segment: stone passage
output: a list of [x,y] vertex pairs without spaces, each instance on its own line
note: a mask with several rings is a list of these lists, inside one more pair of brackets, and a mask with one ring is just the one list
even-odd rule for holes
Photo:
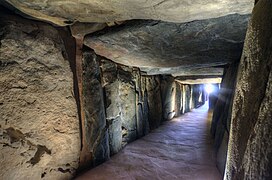
[[94,179],[98,180],[99,179],[188,179],[192,180],[196,179],[207,180],[219,180],[221,177],[215,165],[216,160],[212,145],[213,144],[211,136],[209,132],[212,114],[208,109],[207,105],[205,105],[182,116],[166,122],[161,126],[146,136],[126,146],[121,152],[114,156],[108,161],[77,178],[77,180]]

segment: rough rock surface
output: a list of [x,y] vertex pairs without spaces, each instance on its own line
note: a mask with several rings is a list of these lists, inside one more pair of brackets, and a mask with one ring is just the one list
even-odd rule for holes
[[209,92],[209,108],[213,110],[217,102],[218,98],[219,88],[219,84],[212,84],[213,86],[213,90],[210,94]]
[[[87,89],[97,89],[96,91],[85,95],[85,99],[98,99],[104,97],[105,105],[105,117],[103,117],[103,107],[98,106],[102,100],[96,102],[87,103],[90,104],[96,104],[95,109],[97,110],[90,114],[94,117],[100,116],[96,120],[96,124],[102,124],[102,129],[98,127],[90,129],[90,132],[108,132],[109,136],[108,142],[111,155],[115,154],[121,150],[125,145],[149,133],[150,129],[157,128],[161,122],[162,113],[160,84],[160,80],[159,76],[142,76],[138,68],[132,68],[120,65],[102,57],[96,55],[92,52],[91,57],[87,58],[86,62],[92,62],[94,58],[97,62],[89,65],[90,70],[88,70],[97,76],[90,76],[89,72],[89,79],[85,79],[86,82],[98,82],[92,85],[89,85]],[[93,146],[102,142],[98,139],[92,142]],[[103,88],[103,93],[97,90]],[[104,121],[106,121],[106,126],[104,125]],[[94,93],[96,97],[92,97]],[[105,155],[103,160],[106,160]],[[99,63],[100,68],[97,67]]]
[[192,95],[193,99],[192,102],[192,106],[193,108],[197,108],[204,104],[205,102],[205,96],[204,85],[200,84],[196,84],[198,85],[191,85],[193,86],[192,89]]
[[141,70],[145,72],[147,72],[148,75],[165,74],[173,74],[171,75],[175,77],[182,76],[211,76],[218,77],[223,75],[224,68],[216,67],[209,67],[203,68],[205,67],[199,68],[193,67],[189,68],[185,68],[181,66],[181,67],[162,68],[157,68],[155,67],[151,69],[152,68],[149,68],[141,67]]
[[230,136],[227,162],[225,179],[272,179],[272,155],[271,157],[272,151],[272,115],[271,111],[272,107],[272,51],[272,16],[271,12],[272,8],[272,2],[265,0],[259,0],[254,8],[252,18],[249,24],[242,56],[239,69],[232,113]]
[[120,104],[121,110],[122,127],[123,145],[124,145],[135,140],[137,137],[137,123],[136,116],[137,118],[136,111],[136,98],[135,83],[131,68],[122,67],[124,68],[124,71],[121,67],[118,72],[119,82],[120,80],[119,89]]
[[[109,119],[121,121],[121,126],[116,129],[121,129],[122,133],[122,147],[147,133],[152,129],[156,128],[160,125],[161,121],[162,110],[161,106],[160,89],[160,78],[153,76],[141,76],[139,69],[134,69],[127,67],[118,65],[116,69],[110,72],[117,72],[117,79],[105,85],[106,94],[111,94],[109,93],[116,92],[115,96],[111,96],[115,99],[109,99],[110,97],[106,98],[110,101],[110,105],[107,109],[107,119]],[[104,60],[104,62],[109,63],[108,60]],[[105,73],[103,68],[103,77]],[[112,139],[111,141],[116,141]]]
[[183,102],[182,93],[183,93],[182,88],[182,84],[181,84],[177,82],[175,82],[176,90],[175,105],[175,117],[179,117],[182,113],[182,106]]
[[[165,117],[163,118],[169,120],[173,118],[176,111],[177,115],[190,111],[194,107],[191,101],[198,102],[201,92],[200,88],[196,88],[195,94],[192,94],[191,85],[183,85],[174,81],[174,77],[166,76],[162,79],[158,76],[154,76],[142,75],[139,69],[125,66],[117,64],[105,58],[96,55],[88,50],[84,50],[84,78],[84,92],[86,121],[86,125],[89,133],[88,138],[90,152],[93,153],[93,162],[97,166],[96,159],[103,161],[107,160],[108,150],[107,143],[111,155],[115,154],[121,150],[125,145],[149,133],[149,131],[158,127],[162,122],[163,112]],[[183,101],[188,106],[187,110],[183,112]],[[190,90],[187,92],[183,91],[183,86],[187,86]],[[104,98],[105,110],[103,107],[103,100]],[[104,153],[97,154],[96,155],[95,151]],[[106,138],[108,132],[108,143]],[[97,149],[97,145],[102,147]],[[200,87],[203,85],[196,85]]]
[[146,84],[147,103],[148,107],[148,114],[149,126],[151,130],[152,130],[156,128],[161,124],[162,120],[163,109],[162,104],[161,85],[161,80],[159,76],[146,76],[142,78],[145,78]]
[[121,110],[119,92],[119,83],[118,78],[117,65],[114,63],[108,60],[101,59],[102,82],[102,85],[104,89],[105,95],[105,106],[107,125],[109,129],[109,141],[110,153],[111,155],[115,154],[121,150],[122,146],[122,120],[120,116],[121,114]]
[[183,85],[185,86],[184,90],[185,88],[185,102],[184,111],[185,113],[190,111],[192,106],[191,107],[192,99],[192,95],[191,97],[192,93],[191,86],[189,85]]
[[180,83],[183,84],[189,84],[193,85],[200,84],[217,84],[221,83],[222,79],[221,77],[215,76],[203,75],[199,76],[197,75],[193,75],[191,76],[181,76],[175,77],[175,80]]
[[184,1],[170,0],[154,0],[150,1],[142,0],[136,0],[132,1],[126,0],[111,1],[105,0],[79,0],[75,1],[71,0],[49,0],[45,1],[21,0],[5,0],[0,3],[17,8],[20,11],[28,15],[42,20],[51,22],[60,25],[66,25],[77,21],[84,22],[105,22],[120,21],[132,19],[150,19],[174,22],[186,22],[201,19],[208,19],[235,13],[244,14],[250,13],[254,4],[254,0],[241,0],[237,1],[225,0],[219,0],[215,2],[212,0],[198,0],[192,1],[188,0]]
[[173,77],[171,76],[163,76],[161,84],[162,103],[163,115],[164,120],[168,120],[172,119],[175,115],[175,105],[176,85]]
[[236,81],[238,67],[238,63],[235,63],[226,68],[218,95],[218,99],[216,103],[214,108],[212,121],[211,130],[212,135],[215,139],[215,148],[217,155],[217,167],[218,167],[221,174],[223,175],[224,173],[226,161],[228,141],[229,137],[230,126],[231,112]]
[[0,19],[0,122],[0,179],[68,179],[72,177],[78,165],[80,146],[80,133],[76,102],[74,97],[73,88],[73,75],[69,65],[63,43],[56,29],[46,24],[29,21],[15,17],[1,14]]
[[[235,14],[218,18],[178,24],[156,21],[133,21],[119,27],[114,27],[103,33],[99,33],[96,35],[90,35],[85,38],[84,44],[93,49],[98,54],[121,64],[143,68],[142,70],[147,72],[151,71],[150,74],[169,74],[173,73],[178,76],[178,70],[188,75],[196,69],[201,72],[207,72],[207,75],[211,75],[209,69],[200,69],[203,68],[221,65],[238,60],[240,58],[246,31],[249,15],[239,15]],[[160,68],[154,72],[153,68]],[[221,75],[220,72],[216,75]]]
[[85,174],[77,178],[78,180],[99,179],[103,180],[112,179],[184,179],[219,180],[222,178],[219,173],[215,165],[216,161],[216,157],[212,146],[213,142],[209,130],[212,114],[207,112],[208,107],[204,106],[180,117],[166,122],[161,126],[146,136],[128,145],[118,154],[114,156],[107,162],[91,170]]
[[170,120],[174,118],[172,117],[179,116],[187,112],[189,112],[193,109],[198,107],[204,104],[206,100],[205,99],[205,93],[203,90],[203,86],[202,84],[194,85],[182,84],[177,81],[171,76],[162,76],[161,83],[162,108],[163,116],[164,120]]
[[81,135],[86,137],[87,148],[92,156],[90,161],[88,163],[91,168],[100,164],[109,158],[110,152],[109,150],[108,129],[106,126],[106,120],[104,104],[104,98],[103,91],[101,83],[101,78],[99,64],[99,60],[95,54],[92,51],[88,50],[83,52],[83,104],[85,115],[83,121],[85,121],[84,126],[86,134]]

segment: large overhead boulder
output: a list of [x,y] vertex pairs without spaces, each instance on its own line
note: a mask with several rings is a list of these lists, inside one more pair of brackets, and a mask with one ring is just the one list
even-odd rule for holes
[[[249,15],[241,15],[236,14],[207,20],[195,21],[188,23],[171,23],[156,21],[132,21],[119,27],[110,28],[104,32],[91,35],[86,37],[84,43],[91,48],[98,54],[108,58],[118,63],[130,66],[140,67],[142,71],[150,72],[150,74],[173,74],[178,75],[179,72],[188,75],[196,69],[203,74],[211,75],[209,69],[200,70],[203,68],[214,66],[223,65],[234,61],[239,60],[243,46]],[[152,70],[157,67],[157,71]]]
[[63,26],[77,21],[82,22],[106,22],[121,21],[135,19],[147,19],[160,20],[172,22],[185,22],[202,19],[214,18],[236,13],[242,14],[246,14],[251,12],[255,0],[240,0],[236,1],[230,0],[217,0],[216,2],[212,0],[185,0],[181,1],[177,0],[154,0],[150,1],[144,0],[120,0],[116,1],[100,0],[49,0],[45,1],[21,0],[5,0],[0,2],[1,3],[7,6],[18,9],[20,12],[38,19],[54,23],[55,24]]

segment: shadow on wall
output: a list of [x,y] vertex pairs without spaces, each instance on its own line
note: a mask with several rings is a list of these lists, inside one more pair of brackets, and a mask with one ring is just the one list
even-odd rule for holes
[[221,87],[217,95],[217,100],[214,107],[212,122],[211,129],[211,133],[215,140],[215,144],[214,145],[217,156],[217,166],[222,176],[224,175],[224,171],[225,167],[227,151],[228,142],[230,127],[231,111],[233,100],[234,91],[236,82],[236,78],[238,66],[238,63],[234,63],[225,68],[224,74],[222,80]]

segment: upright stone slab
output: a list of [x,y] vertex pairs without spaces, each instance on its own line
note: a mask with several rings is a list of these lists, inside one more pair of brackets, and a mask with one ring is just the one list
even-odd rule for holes
[[[153,110],[152,109],[152,108],[148,103],[148,93],[149,95],[147,88],[148,77],[144,76],[141,76],[141,91],[142,97],[140,106],[142,110],[143,132],[144,135],[148,134],[150,130],[149,119],[149,115],[152,115],[149,113],[149,109]],[[159,98],[160,103],[156,105],[160,108],[157,114],[160,118],[159,121],[161,121],[162,110],[161,107],[161,98]],[[154,112],[158,111],[156,110],[158,109],[154,109]],[[160,95],[160,89],[159,91],[159,95]],[[159,97],[161,97],[160,96],[156,96]]]
[[165,120],[169,120],[173,118],[175,115],[175,101],[176,89],[176,85],[172,76],[163,76],[161,86],[162,104],[163,113],[163,117]]
[[197,108],[204,104],[205,102],[202,97],[203,95],[203,90],[204,88],[202,84],[196,84],[192,86],[192,92],[193,90],[192,97],[192,108]]
[[233,101],[233,97],[235,88],[236,80],[237,75],[238,63],[235,63],[226,68],[222,81],[220,90],[218,96],[218,100],[216,104],[214,109],[213,114],[211,129],[212,136],[215,138],[215,148],[217,155],[217,165],[219,170],[222,175],[224,174],[226,159],[228,142],[229,138],[229,130],[231,114],[231,110]]
[[182,111],[182,97],[181,84],[177,82],[175,82],[176,84],[176,88],[175,103],[175,116],[177,117],[181,115]]
[[137,133],[136,106],[136,100],[135,83],[134,78],[132,74],[132,69],[125,66],[123,66],[118,68],[118,78],[120,82],[119,89],[120,104],[121,112],[122,126],[122,130],[123,146],[130,142],[134,141],[137,137]]
[[146,92],[147,98],[148,112],[149,128],[152,130],[156,128],[161,124],[162,118],[162,105],[161,92],[160,85],[161,85],[159,76],[146,76]]
[[103,91],[101,83],[101,77],[99,65],[99,60],[93,52],[89,50],[85,50],[83,54],[83,102],[84,112],[85,118],[84,116],[85,126],[85,130],[86,134],[83,134],[86,138],[87,147],[91,154],[92,158],[89,163],[91,167],[96,166],[109,159],[109,155],[110,153],[109,149],[108,134],[108,130],[106,126],[106,119],[105,115],[104,102]]
[[80,135],[79,122],[76,102],[73,90],[73,75],[64,47],[63,43],[56,29],[48,24],[27,20],[11,15],[1,15],[0,16],[0,124],[0,179],[68,179],[72,178],[78,166],[80,147]]
[[229,146],[228,153],[225,179],[272,179],[272,115],[271,111],[272,107],[272,33],[272,2],[268,0],[259,0],[255,6],[252,14],[252,18],[249,24],[244,46],[243,54],[241,60],[238,72],[237,85],[235,93],[231,123]]
[[192,98],[191,95],[191,86],[189,85],[185,85],[185,110],[184,111],[185,113],[190,111],[191,109]]
[[101,59],[102,86],[103,86],[105,94],[105,107],[107,124],[109,132],[109,143],[110,153],[111,155],[115,154],[121,150],[122,146],[122,129],[121,108],[120,104],[119,91],[120,81],[118,80],[118,76],[117,65],[109,60],[105,59]]

